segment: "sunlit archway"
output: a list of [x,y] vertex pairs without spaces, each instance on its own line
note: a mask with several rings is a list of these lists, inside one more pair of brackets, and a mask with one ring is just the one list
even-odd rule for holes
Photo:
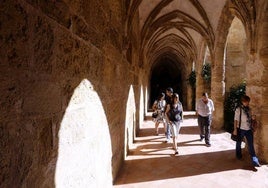
[[133,86],[131,85],[129,89],[128,97],[126,107],[126,113],[125,130],[125,144],[124,153],[124,159],[126,159],[129,149],[131,149],[134,139],[135,128],[136,120],[136,113],[134,93]]
[[58,157],[56,166],[55,183],[56,187],[111,187],[112,183],[111,157],[112,159],[111,143],[108,125],[105,113],[102,104],[98,95],[91,84],[87,79],[84,79],[75,89],[68,105],[61,123],[58,135],[59,140],[58,144]]

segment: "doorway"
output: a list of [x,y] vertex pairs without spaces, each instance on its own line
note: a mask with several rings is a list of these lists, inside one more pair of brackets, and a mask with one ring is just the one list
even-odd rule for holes
[[[175,61],[169,57],[163,57],[156,61],[152,67],[151,71],[150,86],[150,93],[149,108],[151,108],[153,103],[157,98],[157,96],[162,92],[166,93],[165,92],[166,88],[171,87],[173,88],[174,93],[178,93],[181,96],[183,96],[182,83],[182,79],[181,72],[180,63]],[[180,97],[181,102],[183,102],[183,97]]]

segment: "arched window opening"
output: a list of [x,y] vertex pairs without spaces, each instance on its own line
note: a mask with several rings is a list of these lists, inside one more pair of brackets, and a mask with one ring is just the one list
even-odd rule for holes
[[245,72],[245,62],[246,62],[248,58],[247,51],[247,41],[245,29],[241,21],[236,17],[233,20],[233,21],[229,30],[225,51],[225,76],[224,74],[226,87],[225,88],[226,92],[228,92],[231,86],[239,84],[242,83],[246,77]]
[[223,63],[223,75],[225,83],[225,97],[224,108],[225,106],[224,113],[224,129],[229,132],[233,131],[234,112],[235,108],[239,101],[242,94],[244,94],[245,90],[246,67],[246,63],[248,58],[247,51],[247,39],[245,29],[241,21],[236,17],[235,17],[230,27],[225,48]]

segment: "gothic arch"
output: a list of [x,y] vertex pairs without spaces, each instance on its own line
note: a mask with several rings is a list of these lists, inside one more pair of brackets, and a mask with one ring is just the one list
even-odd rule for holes
[[[225,92],[229,92],[230,87],[242,83],[246,78],[246,73],[245,75],[246,67],[246,61],[247,63],[249,57],[247,54],[247,44],[248,42],[244,26],[242,22],[236,17],[235,16],[230,27],[228,34],[224,51],[224,61],[223,59],[224,66],[223,64],[224,73],[223,73],[225,85]],[[237,75],[237,73],[238,72],[241,74]]]
[[[250,2],[244,4],[233,2],[227,2],[224,7],[222,12],[222,16],[220,18],[218,26],[216,33],[219,33],[216,37],[214,52],[214,56],[212,60],[212,71],[211,86],[213,89],[211,94],[215,102],[215,105],[217,109],[215,113],[216,118],[215,119],[215,126],[221,129],[223,120],[225,91],[224,68],[224,59],[225,53],[224,55],[227,39],[228,33],[232,23],[236,15],[240,20],[241,20],[245,28],[247,35],[247,40],[250,42],[255,35],[254,33],[255,29],[253,28],[256,26],[248,23],[255,23],[256,14],[256,10],[251,9],[256,7],[253,1],[248,1]],[[249,42],[248,49],[248,57],[250,52],[252,53],[254,48],[255,43]]]

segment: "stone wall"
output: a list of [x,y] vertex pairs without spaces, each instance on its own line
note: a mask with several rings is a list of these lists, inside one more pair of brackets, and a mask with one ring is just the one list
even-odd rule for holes
[[[257,96],[262,96],[259,98],[257,98],[255,108],[258,113],[260,122],[260,128],[257,133],[258,154],[259,153],[260,153],[263,160],[267,162],[268,160],[268,104],[268,81],[267,83],[268,77],[268,4],[266,1],[259,7],[263,7],[263,12],[262,10],[263,15],[258,22],[262,23],[260,27],[258,35],[259,45],[258,55],[256,55],[257,60],[259,69],[256,70],[254,77],[257,77],[261,79],[259,81],[255,79],[254,80],[253,84],[257,84],[258,88],[257,93],[258,91]],[[252,66],[252,67],[257,65],[254,64],[250,65]]]
[[[130,114],[133,118],[133,113],[126,113],[126,107],[130,86],[134,79],[134,74],[129,74],[130,66],[122,54],[122,20],[124,16],[120,1],[68,1],[2,0],[0,6],[0,46],[0,90],[1,98],[0,131],[1,135],[0,166],[1,171],[0,176],[1,187],[70,187],[74,186],[99,187],[110,187],[122,163],[124,154],[125,132],[126,114]],[[136,111],[134,103],[127,107],[132,111]]]

